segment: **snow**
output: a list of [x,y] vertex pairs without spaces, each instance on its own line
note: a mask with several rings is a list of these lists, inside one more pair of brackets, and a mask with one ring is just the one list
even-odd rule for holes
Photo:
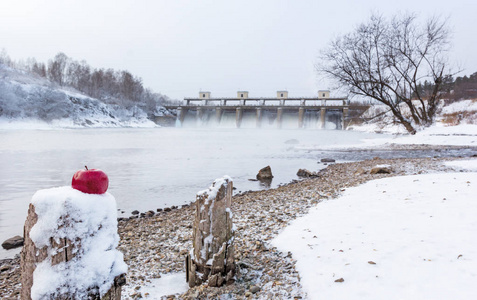
[[392,167],[388,164],[378,164],[380,165],[375,165],[375,168],[388,168]]
[[[135,106],[127,108],[111,104],[107,104],[97,99],[86,96],[71,88],[56,86],[44,78],[9,68],[0,67],[0,129],[45,129],[94,127],[92,128],[137,127],[145,128],[160,127],[149,119],[146,112],[139,107]],[[158,115],[164,115],[168,113],[163,107],[157,106]]]
[[[362,116],[366,118],[371,118],[381,113],[386,112],[384,115],[376,118],[376,120],[363,124],[358,125],[350,124],[349,130],[368,132],[377,132],[391,134],[406,134],[408,133],[404,126],[399,124],[394,124],[395,122],[393,115],[385,105],[381,104],[371,106]],[[473,134],[476,134],[475,127],[475,115],[477,112],[477,100],[460,100],[451,103],[445,106],[441,106],[442,110],[437,114],[435,119],[436,121],[434,127],[439,127],[448,126],[445,122],[445,115],[456,114],[456,113],[460,114],[464,118],[459,121],[461,126],[449,126],[448,130],[452,131],[465,130],[466,125],[474,124]],[[418,128],[418,131],[425,131],[430,132],[427,128]],[[407,114],[409,110],[408,108],[404,106],[404,113]],[[443,105],[444,101],[440,103]],[[464,115],[468,115],[465,118]]]
[[460,160],[450,161],[445,163],[446,166],[457,168],[463,170],[468,170],[472,171],[477,172],[477,159],[473,160]]
[[[414,135],[405,134],[395,135],[388,135],[382,138],[374,139],[362,140],[360,144],[337,145],[321,146],[322,145],[314,146],[302,146],[304,145],[296,146],[295,148],[304,150],[325,149],[334,150],[332,149],[357,148],[371,148],[388,145],[389,144],[412,145],[421,145],[425,144],[429,145],[456,146],[477,146],[477,125],[469,124],[464,124],[453,126],[443,126],[440,124],[436,124],[420,131],[419,131]],[[369,124],[370,128],[375,128],[370,125]],[[360,128],[363,129],[366,125]]]
[[171,273],[163,275],[157,279],[152,279],[151,282],[142,287],[141,291],[143,295],[150,294],[146,299],[157,300],[161,299],[161,297],[174,294],[186,292],[189,288],[186,282],[186,275],[184,271],[179,273]]
[[[311,210],[309,214],[293,222],[271,242],[281,251],[293,253],[304,290],[310,299],[477,299],[477,289],[475,285],[477,278],[477,241],[475,237],[477,226],[475,219],[477,212],[477,173],[462,173],[434,174],[397,177],[375,180],[345,191],[340,198],[323,202]],[[476,166],[477,160],[472,160],[472,169]],[[334,282],[342,277],[345,282]]]
[[[228,182],[232,182],[231,176],[225,175],[221,178],[216,179],[208,189],[197,192],[197,196],[209,195],[208,196],[205,203],[206,204],[208,204],[209,200],[214,200],[216,197],[219,190],[222,186],[222,185],[226,185]],[[201,210],[203,210],[203,207],[201,207]]]
[[[35,207],[35,211],[38,216],[38,220],[31,230],[30,236],[37,248],[48,247],[48,257],[42,262],[37,265],[33,275],[32,299],[43,299],[58,294],[67,293],[76,294],[78,298],[86,298],[88,289],[98,287],[101,295],[108,291],[112,284],[115,277],[126,272],[127,267],[123,260],[123,254],[116,249],[120,238],[117,232],[117,218],[115,197],[108,193],[99,195],[93,194],[86,194],[69,187],[56,188],[41,190],[35,193],[31,202]],[[56,249],[52,248],[50,237],[57,242],[65,238],[73,242],[73,252],[75,256],[72,260],[51,266],[51,257],[56,254]]]
[[452,114],[457,112],[470,111],[477,111],[477,101],[475,100],[463,100],[455,102],[454,102],[442,108],[442,114]]
[[432,126],[416,133],[415,135],[403,136],[393,139],[392,142],[398,144],[418,144],[441,145],[475,146],[477,145],[477,125],[463,124],[464,125],[450,126],[446,127],[437,125]]

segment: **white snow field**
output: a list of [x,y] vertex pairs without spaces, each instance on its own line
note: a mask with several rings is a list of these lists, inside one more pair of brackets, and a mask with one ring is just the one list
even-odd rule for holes
[[[374,180],[360,186],[346,190],[340,198],[324,201],[311,210],[309,214],[296,220],[273,240],[272,244],[285,253],[291,250],[301,277],[301,282],[309,299],[477,299],[477,173],[473,172],[433,174],[398,177]],[[477,160],[470,160],[455,166],[467,165],[468,169],[476,169]],[[343,278],[342,282],[334,281]]]

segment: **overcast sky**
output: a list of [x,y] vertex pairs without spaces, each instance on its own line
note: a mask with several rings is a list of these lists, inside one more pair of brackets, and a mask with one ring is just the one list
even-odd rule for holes
[[125,69],[142,78],[145,86],[176,99],[198,96],[199,90],[210,91],[214,97],[234,97],[237,90],[248,90],[251,96],[274,96],[277,90],[289,90],[289,96],[314,96],[317,90],[330,88],[330,83],[320,81],[315,74],[313,66],[319,50],[325,47],[333,37],[349,32],[359,23],[367,20],[373,10],[388,16],[398,12],[417,12],[422,19],[432,15],[448,17],[453,36],[452,62],[464,69],[461,75],[477,72],[477,0],[401,0],[397,1],[367,0],[346,1],[342,0],[323,1],[299,0],[281,1],[266,0],[241,1],[159,0],[144,1],[112,0],[83,0],[79,1],[57,0],[0,0],[0,48],[5,48],[11,58],[17,60],[32,57],[45,62],[60,51],[77,60],[86,60],[92,67],[103,68]]

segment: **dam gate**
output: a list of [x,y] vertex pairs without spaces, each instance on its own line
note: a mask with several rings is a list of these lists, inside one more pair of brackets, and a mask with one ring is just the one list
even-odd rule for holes
[[200,92],[200,98],[184,98],[185,105],[166,106],[167,109],[177,109],[176,126],[184,126],[188,124],[194,126],[219,126],[226,123],[230,127],[240,128],[247,122],[248,127],[301,128],[346,129],[346,123],[350,101],[346,98],[331,98],[328,91],[320,91],[318,97],[304,98],[288,98],[287,91],[279,91],[276,98],[248,98],[248,92],[238,92],[236,98],[210,98],[210,92]]

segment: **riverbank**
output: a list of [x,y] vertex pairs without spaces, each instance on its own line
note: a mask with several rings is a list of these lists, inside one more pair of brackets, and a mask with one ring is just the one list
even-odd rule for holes
[[[306,298],[300,283],[300,276],[295,267],[295,261],[291,255],[279,251],[269,243],[291,220],[305,214],[322,200],[336,197],[346,189],[371,180],[385,177],[440,172],[448,172],[454,169],[444,164],[445,158],[397,159],[376,159],[350,163],[334,164],[319,172],[319,178],[308,179],[269,190],[243,193],[233,197],[234,222],[236,226],[236,261],[239,268],[235,284],[220,288],[213,288],[202,286],[191,289],[181,295],[173,296],[180,298],[210,298],[239,299],[247,297],[260,298]],[[123,298],[127,299],[146,298],[155,299],[156,295],[148,294],[151,286],[165,274],[183,272],[185,257],[191,247],[193,207],[189,205],[166,211],[146,213],[143,217],[119,220],[118,229],[121,239],[119,248],[124,254],[125,260],[129,267],[127,278],[127,284],[123,289]],[[19,261],[16,259],[0,262],[0,299],[16,299],[20,288]],[[370,174],[371,169],[378,165],[388,165],[392,172],[388,174]]]

